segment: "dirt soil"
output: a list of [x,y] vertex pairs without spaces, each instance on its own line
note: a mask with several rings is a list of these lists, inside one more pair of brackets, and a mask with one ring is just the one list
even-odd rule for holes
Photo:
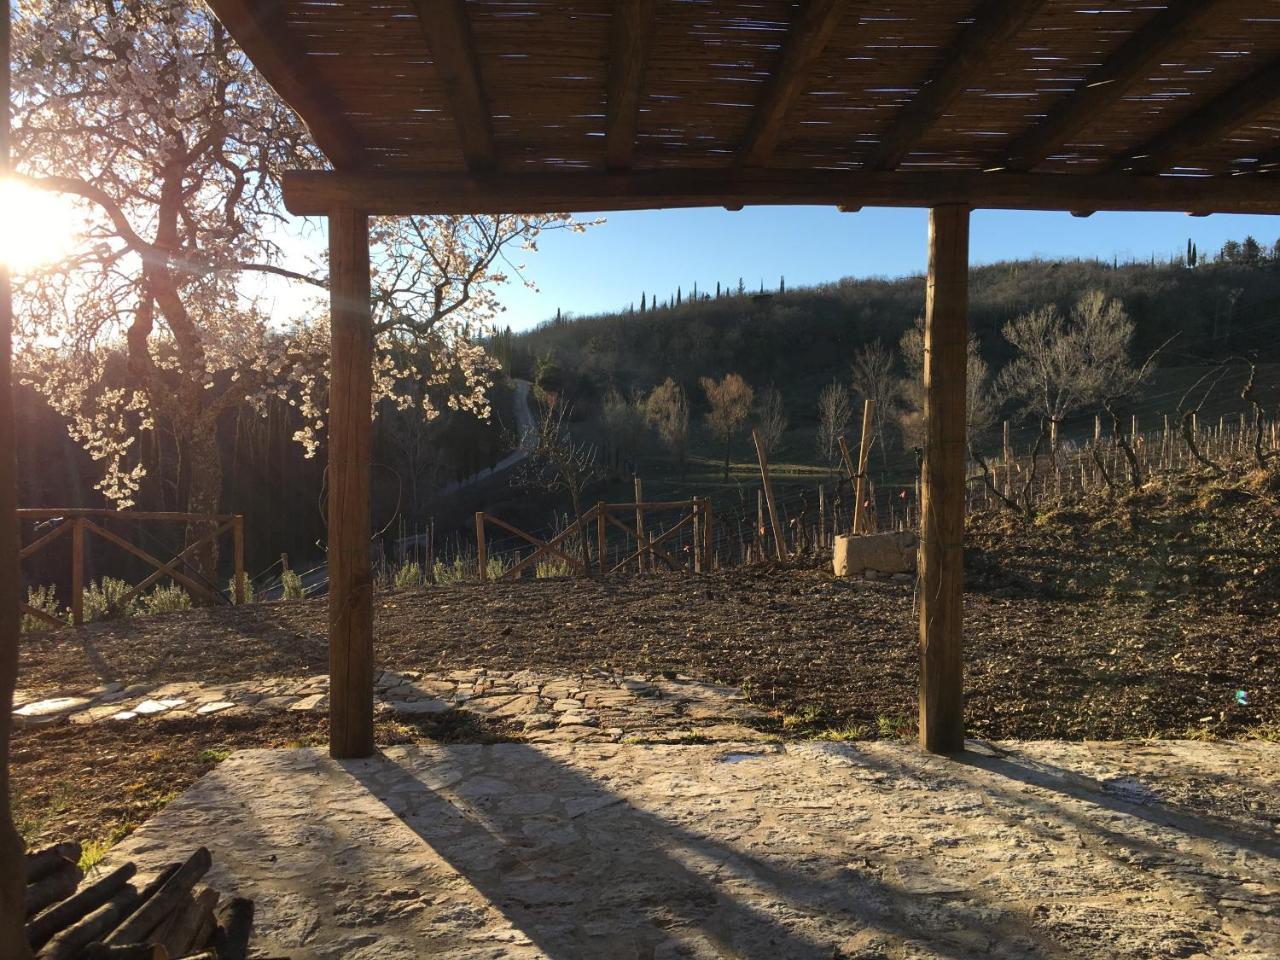
[[[1277,737],[1280,733],[1280,512],[1273,489],[1209,487],[1164,490],[1050,513],[1027,525],[993,514],[970,518],[966,607],[966,712],[971,736],[989,739],[1112,739],[1159,737]],[[605,666],[638,673],[667,673],[738,686],[773,715],[772,728],[783,735],[911,736],[916,708],[916,608],[913,584],[836,580],[815,562],[807,566],[745,568],[702,577],[630,576],[601,583],[559,580],[453,585],[376,596],[376,657],[382,667],[434,671],[471,667],[566,672]],[[77,824],[80,835],[102,836],[137,819],[207,769],[201,750],[310,741],[322,733],[325,717],[290,715],[252,720],[148,721],[18,732],[14,741],[19,813],[43,835]],[[325,672],[327,615],[324,599],[192,611],[24,637],[19,687],[54,692],[105,681],[228,680]],[[129,800],[129,782],[149,783],[144,799]],[[380,738],[432,733],[380,730]],[[105,800],[75,800],[80,788]]]

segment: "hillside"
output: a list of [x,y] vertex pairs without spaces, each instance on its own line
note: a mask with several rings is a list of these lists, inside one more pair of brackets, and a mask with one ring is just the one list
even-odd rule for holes
[[[532,376],[537,357],[553,356],[576,396],[588,402],[608,386],[646,389],[670,376],[690,388],[700,376],[736,371],[754,385],[775,384],[786,394],[816,391],[833,378],[846,379],[851,356],[863,344],[879,338],[892,347],[924,309],[924,278],[917,276],[896,279],[846,279],[814,287],[762,293],[743,292],[648,309],[554,320],[512,337],[510,363],[519,376]],[[982,355],[996,370],[1009,358],[1010,349],[999,330],[1011,318],[1048,302],[1068,308],[1084,290],[1097,289],[1122,301],[1137,327],[1134,352],[1143,357],[1177,332],[1178,337],[1162,355],[1169,365],[1195,364],[1241,352],[1274,349],[1274,318],[1280,305],[1280,262],[1265,258],[1254,263],[1212,262],[1190,269],[1178,264],[1112,264],[1094,260],[1003,262],[975,268],[971,273],[970,322]]]

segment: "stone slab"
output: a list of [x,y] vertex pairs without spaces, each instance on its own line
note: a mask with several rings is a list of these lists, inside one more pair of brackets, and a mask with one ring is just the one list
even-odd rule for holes
[[624,745],[595,743],[428,745],[389,748],[370,760],[334,762],[317,749],[244,751],[227,760],[112,852],[108,865],[132,858],[151,868],[203,843],[214,852],[209,884],[257,901],[256,946],[265,955],[353,960],[591,958],[736,958],[742,960],[1057,958],[1262,960],[1280,956],[1280,840],[1162,804],[1159,785],[1187,774],[1280,787],[1280,745],[1185,743],[1000,745],[957,761],[924,755],[908,744],[877,742],[861,744]]

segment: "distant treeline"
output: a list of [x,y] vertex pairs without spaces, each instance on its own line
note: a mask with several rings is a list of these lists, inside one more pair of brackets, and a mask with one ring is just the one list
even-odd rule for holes
[[[654,295],[645,293],[645,307],[592,316],[558,317],[524,333],[502,333],[494,342],[514,375],[532,378],[539,359],[553,358],[571,395],[587,404],[611,387],[645,389],[668,378],[693,385],[700,376],[739,372],[751,383],[807,386],[846,376],[850,360],[860,346],[879,339],[891,348],[924,310],[925,285],[923,276],[896,278],[847,279],[808,288],[786,288],[784,281],[771,292],[721,285],[718,293],[673,296],[654,306]],[[1052,302],[1066,310],[1085,291],[1095,289],[1120,300],[1137,325],[1134,353],[1143,357],[1177,333],[1161,355],[1162,362],[1179,365],[1204,363],[1236,354],[1274,349],[1280,311],[1280,264],[1275,251],[1249,239],[1231,242],[1208,261],[1191,246],[1171,262],[1112,262],[1096,260],[1020,260],[975,267],[970,276],[970,325],[982,356],[997,370],[1012,353],[999,330],[1013,317]]]

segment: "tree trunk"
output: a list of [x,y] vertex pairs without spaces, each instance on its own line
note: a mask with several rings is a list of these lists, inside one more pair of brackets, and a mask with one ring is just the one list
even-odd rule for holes
[[[219,512],[222,489],[222,467],[216,432],[216,422],[201,418],[194,423],[185,440],[185,464],[189,477],[187,501],[187,511],[194,513],[215,514]],[[218,551],[216,541],[210,540],[194,553],[194,562],[201,576],[216,587]],[[186,545],[212,533],[215,526],[212,522],[196,522],[188,525],[186,532]]]
[[731,444],[731,433],[726,432],[725,439],[725,453],[723,474],[723,478],[726,482],[729,478],[730,468]]

